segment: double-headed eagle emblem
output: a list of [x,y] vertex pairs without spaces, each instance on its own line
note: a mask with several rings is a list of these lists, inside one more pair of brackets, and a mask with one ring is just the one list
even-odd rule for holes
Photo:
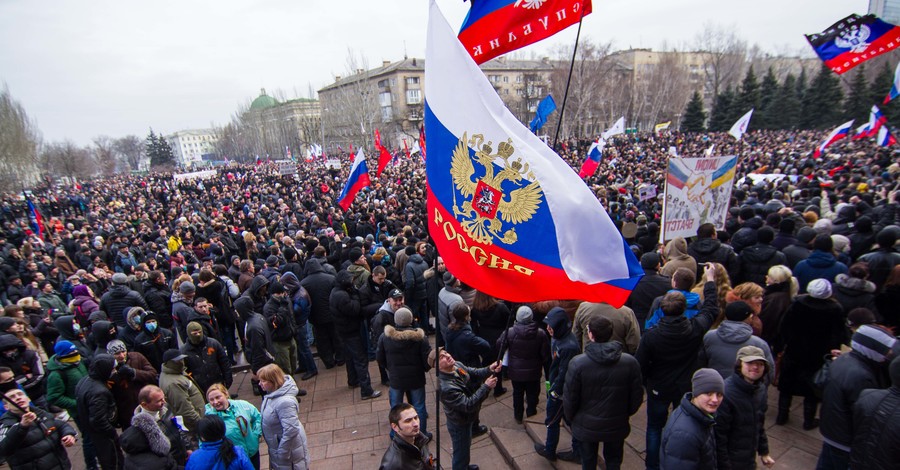
[[871,43],[867,41],[871,34],[871,30],[868,26],[863,24],[858,26],[856,24],[835,38],[835,46],[842,48],[848,48],[855,53],[863,53]]
[[[521,158],[512,158],[515,151],[511,139],[499,143],[497,152],[493,154],[490,140],[485,144],[483,135],[475,134],[468,142],[465,132],[453,152],[450,172],[455,186],[465,199],[457,205],[455,190],[453,212],[465,232],[476,242],[488,245],[492,244],[495,238],[507,245],[515,244],[518,239],[515,226],[532,218],[541,203],[542,191],[527,163],[523,163]],[[476,178],[476,165],[484,170],[484,176]],[[469,154],[470,147],[476,150],[472,159]],[[495,175],[495,165],[500,166],[502,162],[502,167]],[[513,224],[509,228],[504,224]]]

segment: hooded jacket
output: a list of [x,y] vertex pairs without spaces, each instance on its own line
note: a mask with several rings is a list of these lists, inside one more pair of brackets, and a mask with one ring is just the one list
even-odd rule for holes
[[169,349],[177,349],[178,347],[176,339],[171,331],[163,327],[157,321],[157,329],[153,332],[149,332],[146,327],[147,320],[156,319],[155,314],[146,314],[142,319],[142,330],[135,340],[135,346],[134,350],[144,356],[155,370],[161,370],[163,354]]
[[289,342],[295,339],[296,326],[294,315],[290,298],[286,296],[280,298],[273,295],[264,305],[263,314],[271,331],[272,341],[277,342]]
[[[754,346],[762,349],[769,364],[775,364],[770,348],[766,342],[753,334],[751,325],[744,322],[726,320],[721,323],[717,329],[708,331],[703,337],[703,346],[700,351],[700,366],[717,370],[723,378],[727,378],[733,374],[738,350],[746,346]],[[768,376],[769,382],[774,379],[774,367],[769,367]]]
[[740,254],[743,249],[756,243],[757,241],[757,236],[756,231],[765,225],[763,219],[758,216],[755,216],[744,222],[740,229],[732,236],[731,245],[736,253]]
[[485,340],[475,335],[470,324],[466,323],[458,329],[449,329],[445,339],[445,345],[446,349],[457,361],[474,366],[480,365],[484,359],[489,358],[492,348]]
[[846,265],[840,262],[830,253],[819,250],[814,250],[806,260],[799,262],[793,271],[794,276],[798,279],[800,293],[806,293],[807,285],[813,280],[820,278],[833,282],[838,274],[847,273],[848,269]]
[[[110,321],[96,321],[91,326],[91,333],[90,337],[91,343],[94,348],[93,355],[106,353],[106,347],[109,342],[118,338],[118,330],[115,324]],[[109,333],[113,329],[116,328],[116,333]]]
[[310,259],[305,266],[307,274],[300,282],[301,286],[305,288],[309,294],[311,302],[311,309],[309,322],[315,325],[325,324],[335,322],[331,314],[329,300],[331,292],[335,285],[335,276],[325,271],[320,262]]
[[701,469],[717,469],[717,452],[714,429],[715,417],[704,412],[691,403],[692,395],[688,392],[682,399],[680,404],[670,416],[663,431],[660,452],[660,470]]
[[188,322],[187,320],[194,310],[192,306],[193,304],[193,300],[189,303],[180,292],[173,292],[171,297],[172,305],[172,316],[175,329],[180,338],[184,341],[187,339],[186,326]]
[[203,395],[195,381],[184,373],[184,367],[176,362],[170,361],[163,364],[159,380],[159,386],[163,391],[169,408],[175,416],[181,416],[189,432],[196,433],[198,421],[204,412],[205,401]]
[[92,296],[83,295],[85,296],[76,296],[72,301],[71,313],[74,315],[78,312],[80,321],[86,321],[94,311],[99,310],[99,306]]
[[260,291],[265,287],[269,286],[270,282],[267,278],[261,275],[257,275],[252,280],[249,287],[242,295],[242,296],[250,298],[254,304],[254,311],[263,312],[266,301],[266,296]]
[[900,364],[896,359],[891,363],[890,371],[892,386],[887,389],[873,389],[863,390],[853,406],[853,441],[850,464],[851,469],[856,470],[886,469],[896,465],[900,460],[900,447],[895,444],[900,441]]
[[764,424],[767,407],[767,391],[764,383],[751,384],[738,374],[733,374],[725,380],[725,389],[724,398],[716,413],[716,424],[715,429],[718,470],[756,470],[756,455],[769,455],[769,446]]
[[73,417],[77,417],[76,387],[79,381],[88,375],[87,369],[82,360],[78,363],[65,363],[59,362],[58,358],[54,354],[47,363],[47,397],[48,403],[65,409]]
[[119,439],[120,446],[125,454],[125,468],[134,469],[140,468],[172,470],[177,469],[175,460],[170,456],[171,444],[169,440],[151,415],[146,413],[136,413],[131,421],[131,426],[123,432]]
[[12,470],[69,470],[71,466],[66,450],[61,443],[61,437],[66,436],[76,436],[76,432],[67,422],[59,420],[49,413],[37,407],[31,407],[30,411],[35,413],[38,419],[46,429],[52,429],[49,436],[45,435],[42,427],[35,423],[28,427],[19,426],[20,416],[11,412],[7,412],[0,416],[0,457],[5,458],[7,463]]
[[266,365],[274,363],[274,356],[271,354],[274,348],[269,330],[264,317],[260,314],[253,311],[253,301],[248,297],[241,297],[235,301],[234,306],[241,319],[245,321],[245,328],[244,332],[245,342],[245,353],[254,373]]
[[[16,380],[28,394],[33,401],[45,395],[44,383],[45,377],[45,371],[39,356],[35,351],[27,349],[25,343],[15,335],[4,334],[0,336],[0,365],[8,367],[13,371]],[[7,357],[1,352],[14,349],[17,351],[15,357]],[[31,374],[30,378],[26,378],[26,374]]]
[[[246,451],[247,455],[251,457],[255,455],[259,452],[259,439],[262,434],[261,419],[261,415],[258,409],[252,404],[243,400],[229,400],[229,407],[223,411],[219,411],[209,404],[205,404],[205,414],[209,415],[214,414],[222,418],[225,423],[226,431],[226,437],[230,439],[236,446],[240,446]],[[249,428],[245,436],[241,426]],[[238,424],[239,417],[242,421],[246,420],[246,424]]]
[[860,351],[854,350],[836,358],[831,365],[829,377],[822,395],[821,422],[820,431],[825,442],[846,451],[850,451],[853,440],[853,407],[863,389],[883,389],[887,384],[884,376],[883,363],[879,363],[867,357]]
[[88,418],[82,421],[85,427],[82,431],[110,438],[116,438],[116,428],[117,410],[114,397],[108,384],[115,367],[115,359],[110,354],[97,354],[93,359],[88,372],[88,377],[80,381],[76,387],[76,398],[78,415]]
[[287,374],[284,384],[280,388],[265,395],[261,404],[262,427],[262,433],[268,447],[270,466],[272,470],[307,470],[310,465],[310,458],[305,430],[299,419],[299,405],[296,398],[298,388],[292,377]]
[[384,334],[379,337],[376,350],[376,357],[379,365],[387,370],[391,388],[404,391],[421,389],[427,384],[425,375],[431,368],[427,360],[428,355],[432,349],[426,338],[424,331],[419,328],[387,326],[384,329]]
[[353,286],[351,274],[345,270],[339,272],[336,281],[337,285],[333,288],[329,298],[329,304],[332,318],[334,318],[337,333],[343,337],[359,336],[362,323],[365,319],[363,315],[359,299],[358,291]]
[[838,274],[833,285],[833,294],[835,299],[842,305],[845,315],[856,308],[866,308],[872,311],[877,317],[879,313],[875,303],[875,299],[876,285],[872,282],[864,279],[854,278],[846,274]]
[[618,342],[613,341],[604,343],[592,342],[586,345],[584,354],[579,355],[571,360],[566,376],[566,384],[563,403],[566,420],[571,424],[573,436],[581,441],[592,442],[602,442],[624,440],[630,433],[629,419],[639,408],[643,400],[642,379],[639,363],[630,355],[623,352],[623,346]]
[[174,324],[172,316],[172,290],[165,284],[158,284],[144,281],[144,299],[148,306],[148,311],[152,311],[157,315],[160,326],[171,330]]
[[549,369],[548,380],[550,384],[549,392],[553,397],[561,398],[563,394],[566,376],[571,359],[582,352],[575,336],[572,332],[567,315],[562,307],[553,307],[543,321],[554,330],[551,342],[551,356],[552,360]]
[[686,240],[682,237],[678,237],[668,242],[665,247],[664,252],[666,262],[659,271],[660,274],[666,276],[672,276],[678,268],[683,267],[689,269],[696,277],[697,271],[697,262],[692,256],[688,254],[688,248]]
[[425,283],[424,272],[428,269],[428,265],[420,254],[416,253],[410,256],[404,268],[404,283],[405,293],[407,301],[426,299],[426,287]]
[[766,278],[769,268],[776,265],[784,265],[788,262],[786,256],[770,244],[761,243],[757,243],[742,250],[739,256],[741,269],[740,270],[741,275],[736,279],[740,282],[733,282],[734,285],[744,282],[753,282],[761,286],[765,286],[766,282]]
[[146,311],[149,307],[139,293],[130,289],[125,285],[120,285],[114,284],[101,298],[99,305],[99,309],[107,313],[111,320],[115,322],[118,327],[126,327],[125,309],[132,307],[143,307]]
[[[666,292],[680,292],[685,296],[686,302],[686,308],[684,316],[689,319],[694,317],[699,312],[701,296],[693,292],[673,289]],[[648,330],[657,325],[664,316],[663,312],[659,306],[662,296],[655,298],[651,306],[650,314],[645,323],[645,330]]]

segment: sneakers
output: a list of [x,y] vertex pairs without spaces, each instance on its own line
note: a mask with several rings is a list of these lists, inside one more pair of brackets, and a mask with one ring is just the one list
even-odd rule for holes
[[534,444],[534,448],[537,454],[552,462],[557,460],[557,455],[548,451],[544,445],[538,444]]
[[362,395],[362,400],[367,400],[377,398],[381,396],[382,396],[382,392],[377,390],[370,393],[372,394],[366,395]]
[[581,464],[581,459],[580,455],[573,450],[568,451],[557,452],[557,458],[566,461]]

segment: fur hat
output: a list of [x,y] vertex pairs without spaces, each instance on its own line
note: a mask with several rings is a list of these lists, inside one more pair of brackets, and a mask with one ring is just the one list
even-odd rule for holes
[[412,324],[413,318],[413,314],[409,309],[405,307],[400,307],[394,314],[394,322],[397,327],[408,327]]

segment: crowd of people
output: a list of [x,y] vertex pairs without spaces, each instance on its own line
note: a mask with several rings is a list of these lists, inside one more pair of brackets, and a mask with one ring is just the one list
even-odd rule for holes
[[[399,157],[344,213],[334,205],[347,170],[327,170],[318,162],[298,163],[298,175],[281,175],[273,165],[227,166],[206,180],[175,180],[170,173],[83,181],[77,186],[34,187],[31,197],[42,218],[38,226],[20,194],[5,195],[0,212],[0,384],[5,412],[0,417],[0,455],[13,468],[71,468],[66,451],[79,438],[87,468],[260,468],[259,439],[266,441],[270,468],[310,469],[311,458],[298,406],[305,381],[315,380],[320,368],[346,367],[347,384],[367,400],[389,395],[391,435],[381,468],[433,468],[427,373],[437,368],[440,401],[452,445],[454,470],[478,468],[470,462],[471,439],[488,431],[478,416],[485,398],[512,390],[513,418],[520,424],[545,405],[546,440],[534,450],[545,459],[579,461],[583,468],[597,468],[600,444],[607,470],[621,467],[632,415],[646,402],[646,465],[648,469],[772,467],[765,425],[768,392],[779,393],[776,426],[789,423],[793,396],[803,397],[802,428],[820,430],[824,442],[817,468],[891,468],[899,461],[900,365],[896,357],[900,263],[897,193],[900,170],[895,153],[859,139],[835,144],[821,159],[810,156],[825,134],[811,131],[758,131],[737,142],[726,134],[631,134],[613,138],[596,173],[586,179],[646,271],[623,307],[564,298],[517,305],[479,292],[447,270],[427,231],[424,163]],[[739,154],[737,177],[724,227],[701,224],[696,237],[659,241],[667,156],[702,156],[712,147],[715,155]],[[249,364],[254,393],[264,396],[260,408],[231,394],[233,365]],[[590,140],[570,140],[559,146],[560,155],[577,169]],[[560,426],[571,429],[571,448],[560,451]],[[648,184],[659,188],[660,197],[641,197]],[[377,361],[379,377],[370,377],[369,361]]]

